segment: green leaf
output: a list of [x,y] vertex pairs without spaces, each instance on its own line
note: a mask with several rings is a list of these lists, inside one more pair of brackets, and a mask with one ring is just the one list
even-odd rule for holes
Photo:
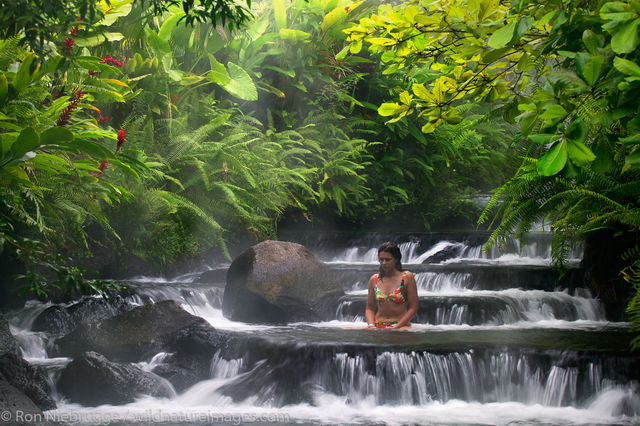
[[12,82],[12,85],[17,92],[19,92],[26,88],[31,82],[31,65],[36,56],[35,54],[29,53],[26,58],[21,63]]
[[170,37],[172,32],[177,25],[179,20],[185,16],[185,12],[179,12],[172,15],[164,21],[158,32],[158,36],[163,39],[168,41]]
[[156,32],[149,28],[146,28],[146,37],[150,47],[152,48],[156,56],[160,59],[165,55],[171,53],[171,48],[167,40],[160,37]]
[[295,70],[289,69],[286,70],[282,68],[274,66],[269,65],[265,65],[263,68],[271,70],[292,78],[295,78]]
[[621,26],[612,37],[611,42],[611,46],[614,52],[620,54],[625,53],[629,53],[635,50],[640,41],[638,34],[638,27],[640,24],[640,19],[635,19]]
[[[351,47],[350,45],[346,45],[342,50],[335,55],[335,59],[339,61],[344,60],[347,55],[348,52],[350,52]],[[362,44],[361,42],[360,45]]]
[[382,116],[390,116],[394,115],[395,112],[399,110],[401,106],[397,103],[382,103],[378,109],[378,114]]
[[615,68],[624,74],[640,77],[640,67],[639,65],[629,60],[621,58],[616,56],[613,62]]
[[257,89],[251,78],[244,69],[229,61],[227,65],[230,79],[228,83],[222,86],[224,89],[232,95],[244,100],[254,101],[258,99]]
[[598,35],[592,31],[587,29],[583,32],[582,39],[584,44],[589,53],[594,54],[596,53],[598,48],[601,47],[602,37]]
[[626,145],[636,144],[640,144],[640,133],[638,133],[624,138],[620,138],[619,141],[620,142]]
[[554,137],[557,138],[559,137],[555,134],[532,134],[534,135],[529,135],[528,138],[534,143],[543,145],[551,142]]
[[287,24],[287,18],[285,5],[283,0],[273,0],[273,8],[275,21],[278,29],[286,28]]
[[118,67],[112,66],[102,62],[103,61],[99,58],[91,56],[81,56],[73,58],[73,62],[82,68],[89,70],[96,71],[103,71],[112,72],[118,74],[122,74],[122,71]]
[[580,52],[575,57],[577,71],[579,76],[588,84],[592,86],[597,80],[601,72],[602,66],[604,62],[604,56],[600,55],[596,56],[592,56],[586,53]]
[[508,43],[513,44],[517,42],[528,30],[533,22],[533,20],[529,17],[521,17],[516,26],[513,37]]
[[124,34],[117,32],[101,32],[94,35],[79,37],[75,38],[75,45],[82,47],[94,47],[106,42],[111,42],[120,40],[124,38]]
[[578,166],[583,167],[594,161],[596,157],[590,149],[582,143],[569,139],[568,140],[568,145],[567,147],[568,155],[572,162]]
[[572,140],[578,142],[584,142],[588,136],[589,128],[585,122],[581,119],[578,119],[571,122],[567,131],[567,137]]
[[561,106],[557,104],[553,104],[546,109],[539,117],[545,120],[552,120],[565,117],[567,114],[566,110]]
[[637,152],[632,153],[625,158],[625,163],[629,164],[633,166],[637,166],[640,165],[640,151],[635,151]]
[[562,140],[554,145],[545,155],[537,160],[536,167],[538,174],[545,176],[552,176],[560,172],[564,167],[567,161],[568,155],[567,148],[567,144],[565,140]]
[[493,49],[486,52],[482,55],[482,62],[487,63],[491,63],[497,60],[501,57],[507,52],[511,50],[511,48],[507,47],[502,47],[504,48],[497,49]]
[[295,29],[281,28],[279,31],[280,38],[284,40],[296,41],[307,40],[311,35],[307,32]]
[[58,144],[71,142],[74,138],[74,134],[69,130],[63,127],[59,127],[55,126],[47,129],[40,134],[40,144],[43,145],[58,145]]
[[488,41],[489,46],[494,49],[498,49],[506,46],[511,40],[514,36],[514,32],[517,24],[515,20],[502,27],[495,31],[490,37]]
[[15,141],[11,146],[10,151],[10,155],[15,159],[19,159],[23,157],[27,152],[31,151],[39,145],[40,141],[38,135],[33,128],[27,127],[21,131],[19,135]]
[[8,82],[6,77],[4,73],[0,71],[0,105],[4,104],[5,101],[8,95]]

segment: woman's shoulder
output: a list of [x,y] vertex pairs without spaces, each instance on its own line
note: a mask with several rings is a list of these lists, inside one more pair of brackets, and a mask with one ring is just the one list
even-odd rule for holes
[[402,272],[404,277],[407,277],[414,278],[414,274],[410,271],[409,270],[405,270]]

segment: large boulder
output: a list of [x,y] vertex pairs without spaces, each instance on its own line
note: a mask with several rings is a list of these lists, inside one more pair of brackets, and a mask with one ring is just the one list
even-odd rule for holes
[[111,362],[103,356],[94,352],[88,352],[77,357],[64,368],[57,383],[59,391],[72,402],[78,403],[86,406],[96,406],[104,404],[120,405],[132,402],[141,395],[148,395],[156,397],[170,397],[175,396],[175,392],[170,384],[164,379],[155,374],[145,371],[134,365]]
[[154,355],[160,352],[171,352],[175,347],[175,341],[188,330],[198,329],[215,334],[213,327],[205,319],[193,315],[184,310],[175,301],[167,300],[152,304],[137,307],[120,315],[95,323],[81,324],[72,332],[55,341],[55,346],[51,352],[56,356],[74,357],[88,351],[94,351],[102,354],[110,360],[124,362],[136,362],[148,360]]
[[[3,384],[3,391],[7,398],[13,398],[16,394],[16,390],[24,394],[25,398],[29,399],[38,407],[43,410],[47,410],[56,408],[55,402],[51,397],[51,390],[43,373],[29,364],[22,356],[19,346],[10,331],[8,321],[0,314],[0,376],[6,383]],[[7,399],[7,408],[0,403],[0,408],[5,408],[10,409],[13,405],[13,399]],[[26,401],[21,396],[20,401]],[[22,406],[23,402],[18,403]]]
[[227,340],[227,335],[216,330],[205,320],[187,312],[174,301],[169,300],[135,308],[121,315],[96,323],[80,325],[72,332],[56,340],[54,347],[49,351],[51,355],[74,357],[88,351],[98,352],[113,361],[124,362],[133,362],[148,361],[155,355],[162,352],[166,353],[165,361],[159,364],[153,372],[169,380],[177,391],[181,391],[210,376],[210,364],[213,356]]
[[68,333],[80,324],[98,322],[103,320],[131,310],[134,307],[119,295],[111,295],[111,302],[101,297],[89,296],[84,296],[78,301],[69,306],[55,305],[48,308],[38,315],[34,321],[32,327],[33,331],[42,331],[54,334],[63,335]]
[[315,321],[333,318],[338,303],[338,299],[344,295],[342,288],[335,279],[332,272],[322,263],[317,260],[310,251],[300,244],[267,240],[251,247],[234,259],[228,271],[223,303],[223,315],[232,320],[254,323],[279,324],[297,321]]

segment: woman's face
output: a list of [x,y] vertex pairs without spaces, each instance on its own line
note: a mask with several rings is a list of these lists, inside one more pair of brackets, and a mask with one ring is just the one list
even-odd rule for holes
[[396,260],[391,253],[384,251],[380,251],[378,254],[378,259],[381,267],[385,272],[389,272],[393,271],[396,267]]

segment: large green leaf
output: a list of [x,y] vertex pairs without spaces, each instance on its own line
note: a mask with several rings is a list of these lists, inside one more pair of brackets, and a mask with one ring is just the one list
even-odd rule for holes
[[538,173],[543,176],[552,176],[560,172],[564,167],[567,161],[568,155],[567,148],[567,144],[565,140],[562,140],[554,145],[546,154],[537,160],[536,167]]
[[23,60],[18,69],[12,83],[13,88],[18,92],[19,92],[26,88],[31,82],[31,65],[34,59],[36,59],[36,55],[30,52],[24,60]]
[[572,162],[578,166],[585,166],[595,160],[596,157],[590,149],[582,143],[569,139],[567,147],[568,155]]
[[594,56],[581,52],[575,56],[576,66],[578,74],[587,84],[592,85],[595,83],[600,75],[604,61],[604,56],[600,55]]
[[101,32],[96,34],[80,37],[75,38],[75,45],[82,47],[92,47],[97,46],[103,43],[108,42],[118,41],[124,38],[124,35],[118,32]]
[[222,86],[224,89],[232,95],[244,100],[254,101],[258,99],[257,89],[251,78],[244,69],[231,62],[228,62],[227,67],[229,75],[229,82]]
[[218,62],[214,56],[210,54],[209,58],[211,70],[207,74],[208,79],[213,82],[224,86],[229,82],[230,78],[227,70],[224,65]]
[[171,35],[171,33],[178,23],[179,20],[185,16],[185,12],[179,12],[172,15],[164,21],[158,32],[158,36],[163,39],[168,41]]
[[488,41],[489,48],[497,49],[502,48],[506,46],[513,38],[516,27],[517,22],[515,20],[502,27],[495,31],[490,37]]
[[25,155],[28,152],[32,150],[38,146],[40,142],[38,134],[31,127],[27,127],[21,131],[19,135],[15,141],[11,146],[10,151],[11,156],[15,159],[19,159]]
[[640,42],[640,39],[638,33],[638,28],[640,24],[640,19],[635,19],[615,29],[617,30],[612,37],[611,44],[612,49],[618,54],[627,53],[634,51]]
[[284,4],[284,0],[273,0],[273,4],[274,16],[276,24],[278,29],[282,29],[287,27],[287,20],[286,9]]
[[59,127],[55,126],[47,129],[40,134],[40,143],[43,145],[58,145],[58,144],[71,142],[74,138],[74,134],[69,130],[63,127]]
[[622,58],[616,56],[613,62],[616,69],[624,74],[631,75],[636,77],[640,77],[640,66],[632,61]]

